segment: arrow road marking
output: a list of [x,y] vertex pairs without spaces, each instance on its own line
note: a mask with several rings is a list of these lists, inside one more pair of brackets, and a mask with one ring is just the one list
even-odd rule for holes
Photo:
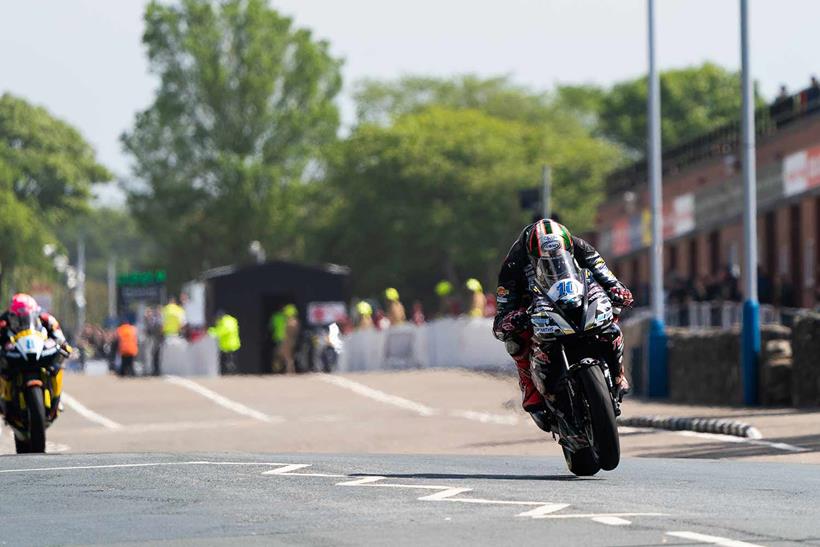
[[437,490],[438,492],[417,498],[421,501],[434,501],[479,504],[504,505],[535,506],[532,510],[521,513],[517,516],[530,517],[534,518],[566,508],[569,504],[552,503],[533,501],[497,500],[479,498],[455,497],[468,492],[472,492],[471,488],[431,485],[381,483],[387,478],[382,476],[369,476],[348,481],[337,483],[337,486],[363,486],[393,488],[429,490]]

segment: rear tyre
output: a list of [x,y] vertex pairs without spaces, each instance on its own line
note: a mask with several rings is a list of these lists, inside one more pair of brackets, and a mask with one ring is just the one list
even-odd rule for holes
[[28,387],[25,395],[29,421],[29,444],[31,453],[44,453],[46,442],[46,423],[45,408],[42,388],[36,386]]
[[589,409],[591,422],[594,435],[594,446],[600,468],[606,470],[613,470],[618,466],[620,458],[620,449],[618,432],[612,399],[602,371],[598,366],[591,366],[579,371],[578,375],[583,383],[585,394]]

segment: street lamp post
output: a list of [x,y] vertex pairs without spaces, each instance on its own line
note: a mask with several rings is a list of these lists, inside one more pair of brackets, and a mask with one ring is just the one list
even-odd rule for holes
[[662,206],[661,136],[660,129],[661,120],[659,79],[655,56],[655,0],[648,0],[648,103],[647,107],[648,129],[648,167],[651,214],[650,278],[652,317],[649,332],[649,372],[648,393],[649,397],[664,397],[668,395],[667,344],[664,321],[664,298],[662,268],[663,263]]
[[748,0],[740,0],[742,119],[742,169],[744,192],[744,241],[745,299],[743,307],[742,341],[741,358],[744,402],[748,405],[758,404],[758,362],[761,344],[757,279],[756,174],[755,114],[752,82],[750,72],[748,15]]

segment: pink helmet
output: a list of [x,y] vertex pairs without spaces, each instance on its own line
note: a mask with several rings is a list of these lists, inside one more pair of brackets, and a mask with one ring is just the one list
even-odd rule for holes
[[18,293],[12,297],[9,309],[10,313],[21,317],[38,313],[40,310],[39,306],[33,297],[24,293]]

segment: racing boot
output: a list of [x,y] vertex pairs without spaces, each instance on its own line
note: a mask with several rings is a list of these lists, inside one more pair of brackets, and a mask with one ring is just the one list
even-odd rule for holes
[[519,384],[522,394],[522,405],[525,411],[529,413],[535,424],[544,431],[550,433],[553,429],[552,425],[553,419],[552,413],[548,409],[546,404],[542,396],[536,388],[533,382],[530,369],[529,355],[514,358],[519,376]]

